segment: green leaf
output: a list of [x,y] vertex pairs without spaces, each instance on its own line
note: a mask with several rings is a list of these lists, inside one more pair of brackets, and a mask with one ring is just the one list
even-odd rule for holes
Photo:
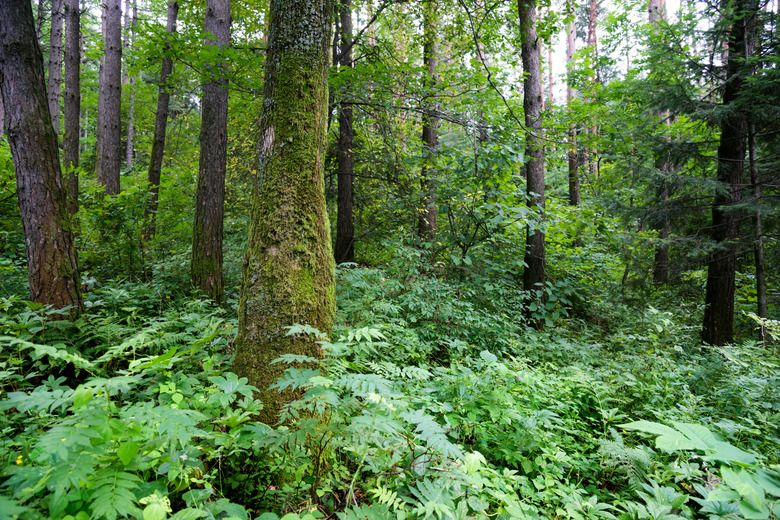
[[133,441],[127,441],[122,444],[117,450],[117,454],[119,458],[126,467],[129,464],[138,452],[139,451],[139,447],[137,443]]
[[19,515],[28,510],[28,507],[20,506],[17,502],[10,498],[0,495],[0,520],[12,520],[15,516]]
[[489,351],[484,350],[480,352],[480,357],[488,364],[496,362],[498,359],[495,355],[489,352]]
[[620,425],[620,427],[627,430],[631,430],[660,435],[667,435],[676,434],[677,432],[672,428],[662,424],[643,420]]
[[86,388],[81,384],[74,392],[73,396],[74,404],[74,408],[77,409],[82,407],[87,404],[92,400],[93,396],[93,392],[91,388]]

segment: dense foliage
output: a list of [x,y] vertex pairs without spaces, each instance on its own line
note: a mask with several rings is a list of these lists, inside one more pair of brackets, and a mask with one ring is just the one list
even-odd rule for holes
[[[258,390],[231,372],[238,324],[237,311],[252,189],[257,183],[257,118],[261,114],[267,1],[232,2],[233,42],[219,57],[203,43],[203,3],[182,1],[178,34],[169,38],[164,30],[165,1],[151,0],[142,4],[137,39],[123,54],[127,70],[136,77],[135,164],[122,172],[120,194],[108,198],[93,175],[100,28],[96,1],[84,1],[79,211],[74,218],[86,311],[75,322],[62,318],[68,313],[28,302],[25,250],[12,162],[5,136],[0,141],[0,520],[234,519],[445,520],[526,518],[651,520],[714,519],[776,520],[780,515],[780,331],[777,269],[768,269],[768,317],[758,317],[754,223],[762,215],[767,266],[777,265],[778,39],[776,4],[754,6],[746,92],[735,105],[723,105],[725,6],[691,3],[651,28],[643,2],[540,7],[539,37],[553,46],[571,6],[579,43],[588,42],[588,20],[595,7],[599,16],[599,47],[580,46],[565,74],[578,93],[566,108],[555,98],[543,111],[547,204],[544,214],[530,209],[522,165],[526,157],[516,4],[512,2],[438,0],[438,62],[435,83],[423,78],[423,2],[354,1],[354,63],[331,69],[325,188],[332,228],[336,229],[339,103],[353,108],[355,262],[337,267],[337,322],[329,336],[304,323],[290,323],[289,334],[317,338],[323,358],[286,355],[276,361],[286,368],[274,387],[294,397],[277,424],[263,425]],[[229,62],[230,98],[224,232],[224,306],[218,307],[191,288],[190,265],[200,123],[199,92],[206,64],[219,58]],[[708,255],[723,248],[708,238],[713,195],[726,188],[715,180],[721,120],[738,111],[754,123],[755,183],[746,165],[742,201],[729,210],[740,217],[736,254],[735,342],[717,348],[700,342]],[[154,238],[143,239],[150,192],[146,180],[161,56],[174,57],[170,117]],[[546,284],[535,294],[522,290],[526,231],[539,228],[546,236]],[[417,233],[424,171],[435,172],[436,235]],[[582,192],[582,204],[569,206],[567,152],[574,129]],[[421,145],[422,107],[442,118],[435,157]],[[654,281],[655,254],[669,246],[668,280]],[[41,41],[50,29],[43,19]],[[758,340],[759,325],[770,333]]]

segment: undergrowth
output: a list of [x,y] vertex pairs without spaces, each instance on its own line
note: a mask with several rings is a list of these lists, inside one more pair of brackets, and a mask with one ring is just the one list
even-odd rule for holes
[[[585,519],[776,518],[780,496],[780,410],[778,356],[764,345],[748,342],[715,349],[695,343],[690,323],[673,311],[648,307],[618,328],[589,323],[563,279],[548,289],[550,308],[540,309],[554,325],[542,332],[526,328],[526,301],[510,271],[487,274],[490,254],[473,251],[468,263],[437,265],[430,251],[409,248],[386,268],[347,266],[339,269],[339,324],[331,338],[320,336],[323,359],[282,356],[288,367],[276,387],[297,389],[300,398],[285,407],[279,424],[270,426],[253,421],[262,406],[248,382],[230,371],[236,320],[230,312],[180,294],[175,297],[153,285],[127,282],[90,288],[85,315],[74,323],[53,319],[52,312],[14,297],[1,299],[0,330],[0,463],[3,467],[0,501],[0,519],[118,519],[260,518],[264,520],[335,517],[341,520],[376,519],[557,518]],[[290,334],[320,334],[300,324]]]

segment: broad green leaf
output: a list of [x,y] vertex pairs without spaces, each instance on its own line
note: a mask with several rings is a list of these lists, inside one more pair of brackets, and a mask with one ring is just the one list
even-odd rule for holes
[[91,388],[86,388],[82,385],[77,388],[74,392],[73,396],[74,402],[74,408],[77,409],[87,404],[92,400],[93,396],[93,392]]
[[673,435],[677,433],[674,429],[662,424],[643,420],[620,425],[619,426],[624,429],[637,431],[659,435]]
[[133,441],[126,441],[118,448],[117,453],[119,458],[126,467],[129,464],[138,452],[139,451],[139,447],[137,443]]
[[726,462],[735,462],[747,465],[752,465],[756,463],[756,458],[755,456],[736,447],[724,441],[717,441],[714,452],[701,457],[705,460],[716,460]]

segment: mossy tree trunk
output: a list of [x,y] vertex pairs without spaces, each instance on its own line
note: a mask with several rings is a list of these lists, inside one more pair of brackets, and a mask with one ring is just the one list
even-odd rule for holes
[[[203,87],[201,119],[199,168],[193,236],[191,271],[193,285],[221,305],[224,296],[223,279],[223,240],[224,200],[227,152],[228,85],[223,62],[209,65],[210,75]],[[230,43],[230,0],[207,0],[204,27],[208,35],[206,44],[226,48]]]
[[57,137],[51,122],[44,73],[43,59],[35,32],[31,2],[16,0],[0,0],[0,98],[5,109],[4,123],[14,163],[17,186],[17,193],[24,232],[31,300],[58,308],[72,306],[71,316],[77,315],[83,307],[77,259],[58,155]]
[[[529,204],[538,214],[540,221],[544,219],[545,203],[545,185],[544,154],[542,138],[541,112],[543,100],[541,85],[540,54],[541,40],[537,37],[536,26],[536,18],[537,12],[534,0],[518,0],[518,6],[522,45],[522,59],[524,75],[524,102],[525,124],[527,129],[526,144],[526,162],[525,166],[528,198]],[[529,226],[526,234],[525,265],[523,280],[524,291],[542,291],[545,280],[545,234],[539,225]]]
[[319,357],[319,346],[312,336],[286,336],[286,327],[297,323],[310,325],[324,332],[330,332],[335,312],[334,261],[325,201],[323,169],[324,157],[323,143],[326,131],[328,49],[332,10],[331,0],[271,0],[269,41],[266,61],[263,111],[260,124],[260,149],[256,188],[253,194],[249,240],[243,263],[243,279],[239,311],[239,331],[236,345],[235,372],[261,389],[265,410],[261,419],[268,423],[275,422],[282,404],[291,397],[267,389],[282,373],[284,365],[270,363],[282,354],[291,353]]

